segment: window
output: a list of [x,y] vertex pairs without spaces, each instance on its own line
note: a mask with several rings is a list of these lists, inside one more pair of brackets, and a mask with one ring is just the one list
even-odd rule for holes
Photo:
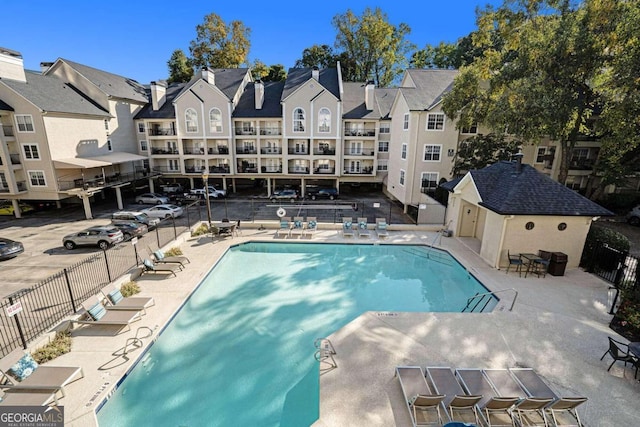
[[388,162],[385,158],[385,160],[379,160],[377,166],[377,170],[380,171],[388,171]]
[[409,115],[410,114],[406,113],[404,114],[403,129],[404,130],[408,130],[409,128]]
[[297,154],[306,154],[306,149],[307,145],[306,141],[295,141],[294,149],[294,153]]
[[221,133],[222,131],[222,118],[221,111],[217,108],[212,108],[209,113],[210,127],[210,132],[215,133]]
[[538,147],[537,150],[536,158],[535,163],[543,163],[545,159],[544,158],[545,154],[546,156],[546,147]]
[[421,193],[434,193],[438,185],[438,179],[439,177],[437,172],[423,172],[421,175]]
[[109,152],[113,151],[112,142],[109,138],[106,143],[107,147],[107,149]]
[[109,119],[106,119],[104,120],[105,130],[109,131]]
[[329,109],[324,107],[319,110],[318,117],[318,132],[331,132],[331,113]]
[[444,121],[445,117],[444,113],[429,113],[427,117],[427,125],[426,130],[433,130],[444,131]]
[[361,155],[362,153],[363,145],[362,141],[351,141],[350,143],[350,147],[349,154],[354,155]]
[[41,187],[46,186],[46,183],[43,171],[29,171],[28,173],[31,186],[37,187]]
[[407,144],[405,143],[402,144],[401,153],[401,159],[407,159]]
[[351,160],[349,163],[349,168],[348,172],[351,173],[360,173],[361,171],[361,162],[358,160]]
[[21,132],[34,132],[33,120],[31,115],[16,115],[15,118],[17,125],[18,131]]
[[589,149],[587,148],[574,148],[572,152],[572,156],[571,160],[574,161],[588,159],[589,157]]
[[242,129],[242,134],[245,135],[254,135],[255,133],[254,126],[253,128],[253,123],[249,121],[244,121],[241,123]]
[[296,132],[304,132],[305,130],[305,113],[303,109],[301,108],[296,108],[293,113],[293,131]]
[[441,157],[441,152],[442,146],[440,145],[429,145],[429,144],[424,146],[424,155],[423,160],[426,161],[440,161]]
[[447,154],[448,157],[453,157],[455,153],[455,150],[453,149],[448,149]]
[[330,145],[328,141],[321,141],[323,142],[318,142],[318,152],[321,154],[328,154],[330,149]]
[[171,171],[179,171],[178,160],[176,159],[169,159],[168,162],[168,170]]
[[390,133],[390,123],[388,122],[383,122],[385,123],[380,123],[379,128],[379,133],[383,134],[387,134]]
[[400,170],[400,176],[399,181],[400,185],[404,186],[405,184],[405,172],[404,170]]
[[24,144],[23,147],[23,151],[25,159],[30,160],[35,160],[40,159],[39,153],[38,150],[38,146],[35,144]]
[[138,122],[138,133],[145,133],[145,123],[143,122]]
[[463,134],[477,134],[477,123],[475,123],[467,127],[462,127],[461,132]]
[[378,146],[378,151],[381,152],[388,152],[389,150],[389,142],[387,141],[379,141]]
[[5,176],[4,172],[0,172],[0,189],[4,190],[7,189],[8,189],[8,183]]
[[177,143],[176,141],[167,141],[167,149],[169,154],[178,154]]
[[146,140],[141,140],[140,143],[140,150],[143,151],[148,151],[148,145]]
[[197,121],[198,119],[196,110],[192,108],[188,108],[185,112],[186,131],[190,133],[194,133],[198,131],[198,126]]

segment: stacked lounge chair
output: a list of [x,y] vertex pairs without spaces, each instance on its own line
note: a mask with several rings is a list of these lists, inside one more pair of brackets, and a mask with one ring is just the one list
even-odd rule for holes
[[429,382],[436,393],[447,396],[441,401],[452,421],[458,421],[468,423],[479,424],[479,418],[476,407],[477,403],[482,399],[482,395],[470,395],[465,392],[449,367],[427,367],[426,371]]
[[426,381],[424,372],[422,368],[418,366],[398,366],[395,370],[395,375],[399,380],[406,404],[414,427],[426,425],[435,425],[439,426],[443,425],[443,421],[450,421],[445,410],[443,415],[441,408],[444,395],[433,394]]

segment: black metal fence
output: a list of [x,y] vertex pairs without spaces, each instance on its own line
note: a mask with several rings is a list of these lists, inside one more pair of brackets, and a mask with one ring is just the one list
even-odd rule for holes
[[605,243],[600,243],[585,249],[590,252],[583,254],[581,265],[587,271],[611,283],[616,291],[610,310],[610,314],[614,314],[614,310],[617,302],[619,291],[624,290],[636,289],[640,284],[640,269],[638,264],[640,258],[630,255],[625,251],[620,251],[609,246]]
[[17,347],[26,348],[28,344],[64,318],[78,311],[81,304],[111,282],[131,271],[141,264],[142,259],[150,257],[153,250],[164,246],[174,240],[180,235],[190,229],[191,225],[201,220],[201,216],[197,206],[184,206],[186,214],[184,218],[176,219],[171,218],[161,221],[159,225],[140,238],[134,245],[132,241],[123,242],[108,249],[91,255],[79,262],[66,268],[29,288],[23,289],[10,295],[0,303],[0,355],[4,356]]

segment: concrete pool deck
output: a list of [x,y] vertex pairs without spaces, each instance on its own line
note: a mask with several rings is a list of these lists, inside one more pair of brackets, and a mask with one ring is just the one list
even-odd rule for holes
[[[314,427],[373,426],[410,426],[411,422],[394,369],[397,365],[448,366],[455,368],[484,368],[533,367],[560,395],[589,397],[589,401],[580,407],[579,413],[586,426],[638,425],[640,418],[635,405],[640,394],[640,383],[633,379],[634,370],[618,363],[607,373],[611,359],[599,360],[608,347],[607,336],[617,337],[608,327],[608,284],[594,276],[577,269],[568,270],[563,277],[527,278],[488,267],[470,248],[473,244],[459,239],[444,237],[436,240],[436,245],[451,252],[465,267],[491,290],[516,289],[518,296],[514,311],[508,311],[514,292],[501,292],[502,304],[491,314],[437,313],[365,313],[328,337],[335,347],[337,368],[323,372],[320,378],[320,417]],[[127,341],[138,334],[148,346],[230,245],[248,241],[274,241],[275,229],[260,230],[243,227],[242,236],[212,241],[210,237],[185,237],[178,245],[191,262],[177,277],[166,277],[161,274],[146,274],[136,280],[142,290],[140,296],[153,296],[156,304],[128,331],[120,332],[109,327],[75,328],[73,335],[72,351],[53,361],[51,365],[83,367],[85,377],[66,386],[66,395],[59,403],[65,407],[65,425],[82,427],[96,425],[95,410],[144,350],[132,347],[124,357],[122,351]],[[390,232],[384,243],[431,244],[436,236],[435,232],[405,230]],[[323,230],[322,226],[309,241],[369,243],[377,240],[374,232],[371,238],[343,238],[338,230]]]

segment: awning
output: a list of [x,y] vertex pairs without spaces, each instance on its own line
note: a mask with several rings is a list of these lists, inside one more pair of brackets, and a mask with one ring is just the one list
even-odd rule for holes
[[77,169],[79,168],[84,169],[108,166],[115,164],[119,164],[134,161],[138,161],[147,159],[147,157],[132,153],[122,152],[114,152],[105,155],[99,156],[81,158],[79,157],[74,158],[58,159],[53,161],[55,168],[60,169]]

